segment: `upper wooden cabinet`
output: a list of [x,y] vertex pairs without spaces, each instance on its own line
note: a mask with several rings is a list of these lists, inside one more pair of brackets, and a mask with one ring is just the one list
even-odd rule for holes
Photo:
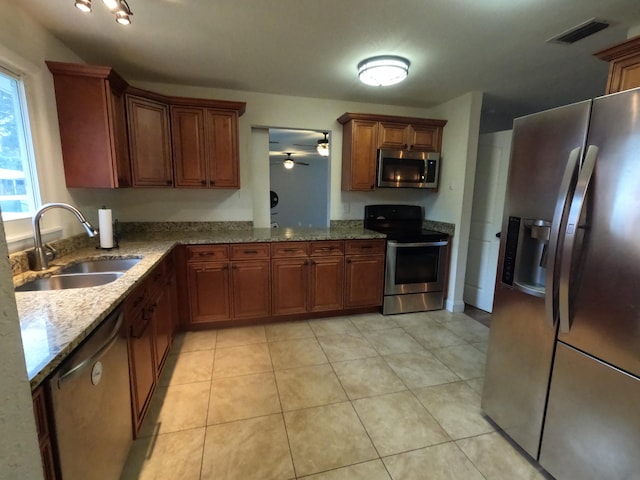
[[342,190],[373,190],[375,186],[376,164],[376,151],[381,148],[418,150],[439,152],[441,148],[443,128],[447,120],[440,120],[367,114],[346,113],[337,119],[343,126],[342,179]]
[[131,186],[131,176],[127,135],[127,128],[125,106],[125,91],[128,85],[114,70],[108,67],[100,67],[47,61],[46,64],[53,75],[66,182],[67,187],[95,187],[110,188]]
[[173,173],[171,157],[171,147],[169,113],[169,106],[165,103],[137,95],[127,94],[128,129],[132,177],[132,186],[137,187],[164,186],[173,186]]
[[595,56],[601,59],[609,62],[609,73],[606,93],[613,93],[633,88],[640,87],[640,36],[596,53]]
[[[172,105],[171,110],[176,179],[175,183],[177,187],[198,188],[239,188],[238,117],[238,112],[233,105],[230,109],[177,105]],[[219,107],[226,107],[227,102],[209,101]]]
[[375,161],[377,146],[377,121],[363,120],[354,119],[349,121],[344,125],[343,132],[342,177],[342,190],[373,190],[375,186],[376,165]]
[[158,186],[239,188],[238,117],[244,113],[246,104],[241,102],[167,96],[132,87],[111,68],[55,62],[46,62],[53,75],[55,88],[66,181],[67,187],[101,187],[105,188]]

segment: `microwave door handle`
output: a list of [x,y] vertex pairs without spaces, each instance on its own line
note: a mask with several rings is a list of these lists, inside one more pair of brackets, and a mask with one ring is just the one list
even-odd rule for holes
[[418,247],[437,247],[444,246],[448,245],[449,241],[427,242],[420,242],[404,243],[400,243],[394,240],[387,241],[389,245],[397,248]]
[[557,298],[558,292],[556,281],[557,275],[556,260],[560,245],[560,229],[569,209],[571,195],[575,188],[581,149],[580,147],[575,147],[569,154],[563,177],[561,182],[551,226],[550,234],[547,251],[547,257],[550,261],[546,264],[545,295],[545,307],[547,324],[552,328],[555,328],[558,310]]
[[562,248],[562,252],[559,281],[559,305],[560,331],[564,333],[568,333],[571,327],[570,308],[570,287],[571,267],[574,255],[576,231],[581,227],[578,225],[588,192],[590,183],[592,179],[598,157],[599,148],[590,144],[588,148],[572,201],[567,221]]

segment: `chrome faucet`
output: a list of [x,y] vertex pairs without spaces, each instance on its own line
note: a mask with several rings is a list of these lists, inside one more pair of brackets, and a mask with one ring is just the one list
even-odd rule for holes
[[40,220],[44,212],[53,208],[60,208],[65,209],[73,213],[83,226],[90,238],[96,236],[98,232],[85,218],[81,212],[75,207],[69,204],[63,203],[50,203],[42,205],[38,210],[33,218],[33,223],[34,243],[35,247],[32,255],[29,255],[29,266],[31,270],[46,270],[48,267],[48,261],[55,259],[56,251],[50,245],[43,245],[42,241],[40,225]]

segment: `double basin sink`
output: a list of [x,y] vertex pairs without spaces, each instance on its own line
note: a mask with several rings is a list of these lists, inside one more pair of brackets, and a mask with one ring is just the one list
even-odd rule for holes
[[128,259],[117,259],[89,260],[73,264],[63,268],[59,273],[46,277],[41,278],[28,282],[21,286],[15,288],[16,292],[55,290],[92,287],[106,284],[115,280],[121,276],[129,269],[138,263],[142,259],[138,258],[130,258]]

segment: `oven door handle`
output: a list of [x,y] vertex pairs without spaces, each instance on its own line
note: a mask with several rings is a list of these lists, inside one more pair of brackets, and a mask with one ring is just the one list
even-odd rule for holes
[[434,247],[447,246],[449,242],[445,240],[446,241],[430,242],[419,242],[407,243],[399,242],[395,240],[389,240],[388,243],[389,246],[397,248],[420,247]]

